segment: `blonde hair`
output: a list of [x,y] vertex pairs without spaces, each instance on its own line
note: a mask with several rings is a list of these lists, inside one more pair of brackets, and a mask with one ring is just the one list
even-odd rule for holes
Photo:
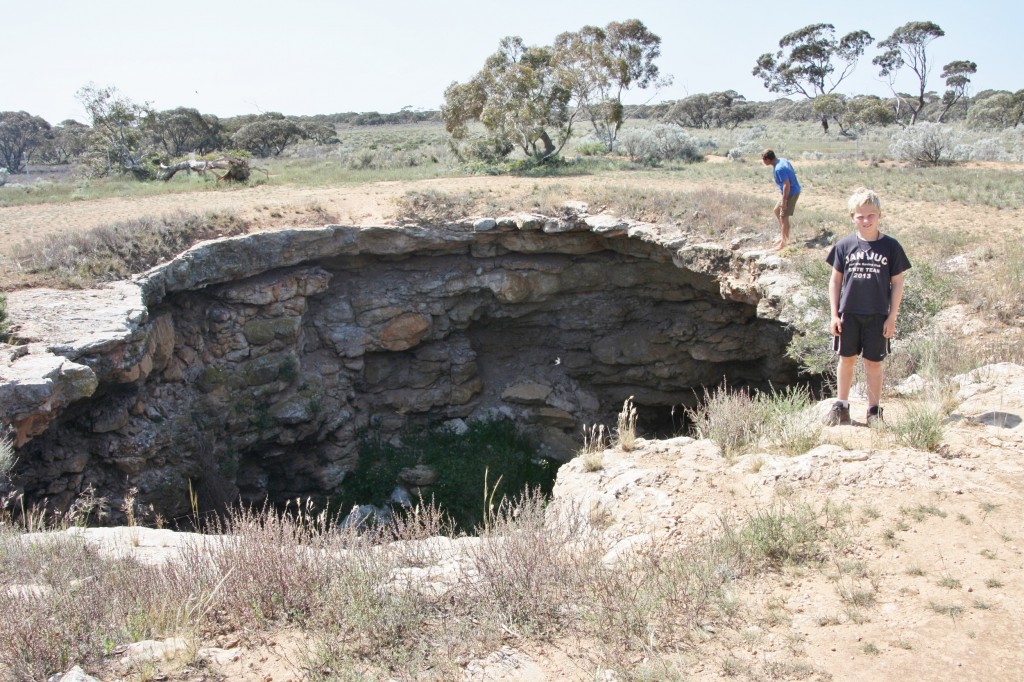
[[848,200],[848,208],[851,216],[855,213],[856,209],[869,204],[876,208],[881,212],[881,204],[880,197],[873,191],[864,187],[860,187],[855,190]]

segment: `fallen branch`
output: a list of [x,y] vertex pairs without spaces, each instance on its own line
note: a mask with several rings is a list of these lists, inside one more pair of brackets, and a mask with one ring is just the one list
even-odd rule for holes
[[[242,182],[249,180],[252,170],[260,170],[266,173],[265,169],[254,169],[249,166],[248,160],[235,157],[222,157],[214,160],[201,160],[189,159],[170,165],[161,164],[157,176],[159,180],[168,181],[179,171],[194,172],[202,174],[208,171],[214,174],[220,180]],[[217,174],[215,170],[225,170],[224,174]]]

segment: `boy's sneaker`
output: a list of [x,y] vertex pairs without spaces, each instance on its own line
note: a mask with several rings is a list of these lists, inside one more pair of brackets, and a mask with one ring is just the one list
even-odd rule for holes
[[837,401],[833,405],[831,409],[825,416],[822,421],[826,426],[847,425],[852,424],[850,413],[849,405],[844,405]]
[[879,425],[884,422],[883,415],[883,409],[879,406],[869,407],[866,418],[867,426]]

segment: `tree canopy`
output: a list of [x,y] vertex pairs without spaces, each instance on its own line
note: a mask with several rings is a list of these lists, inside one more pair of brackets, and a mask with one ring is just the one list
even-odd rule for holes
[[626,112],[621,100],[623,92],[632,88],[644,89],[667,84],[671,79],[661,76],[655,61],[660,55],[660,37],[650,32],[641,21],[634,19],[622,22],[611,22],[605,28],[586,26],[575,32],[565,32],[556,37],[554,45],[554,60],[560,76],[567,84],[576,106],[585,118],[591,122],[595,136],[612,151]]
[[[854,70],[857,62],[874,38],[866,31],[859,30],[849,33],[837,40],[834,36],[834,28],[832,24],[819,23],[810,25],[786,35],[779,42],[779,50],[774,53],[764,53],[758,58],[752,74],[761,79],[768,91],[789,95],[801,95],[809,99],[833,92]],[[824,129],[828,130],[827,117],[822,116],[821,122]]]
[[[884,51],[873,59],[872,63],[879,67],[879,75],[889,78],[891,90],[897,99],[898,106],[905,102],[910,108],[910,125],[916,123],[926,103],[927,83],[930,72],[928,60],[928,46],[936,39],[945,35],[941,27],[931,21],[913,21],[899,27],[887,38],[877,43]],[[917,81],[917,93],[908,96],[898,92],[895,87],[896,77],[903,68],[908,66]]]
[[90,118],[92,127],[90,161],[95,173],[102,174],[112,171],[132,173],[138,177],[148,177],[153,171],[147,168],[145,158],[149,127],[154,119],[154,112],[148,103],[139,104],[123,96],[113,87],[102,88],[90,83],[79,90],[77,96]]
[[155,113],[150,132],[154,139],[170,158],[174,158],[191,152],[205,154],[219,147],[223,143],[220,138],[221,128],[219,119],[212,115],[203,115],[194,108],[179,107],[175,109]]
[[446,91],[441,113],[446,129],[454,142],[465,144],[468,140],[468,124],[474,120],[482,123],[487,133],[486,138],[478,142],[475,150],[478,155],[504,156],[517,146],[526,156],[543,161],[556,155],[570,137],[574,123],[581,118],[589,120],[598,139],[611,150],[625,117],[621,97],[626,90],[656,86],[668,81],[660,76],[655,60],[660,54],[660,38],[652,33],[638,20],[609,23],[605,28],[586,26],[578,31],[559,34],[553,46],[526,46],[521,38],[512,35],[501,41],[498,51],[487,59],[482,69],[466,83],[452,83]]
[[42,118],[23,111],[5,111],[0,113],[0,167],[5,167],[9,172],[14,174],[22,172],[27,161],[35,149],[43,144],[46,136],[50,129],[50,125]]
[[958,103],[967,99],[970,80],[970,75],[977,73],[977,66],[975,62],[964,60],[957,60],[944,65],[941,75],[945,80],[947,89],[942,98],[943,107],[936,120],[941,123],[947,113]]
[[721,127],[734,128],[743,122],[752,119],[755,114],[755,108],[741,95],[732,89],[728,91],[696,94],[672,103],[665,115],[665,120],[684,127],[703,128]]

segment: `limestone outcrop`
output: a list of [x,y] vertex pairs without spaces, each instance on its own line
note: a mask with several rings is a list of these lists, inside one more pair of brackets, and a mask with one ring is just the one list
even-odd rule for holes
[[557,219],[533,214],[481,219],[436,228],[331,226],[260,233],[206,242],[131,281],[80,292],[29,290],[9,293],[8,307],[20,345],[0,348],[0,422],[12,426],[17,447],[16,481],[29,500],[65,507],[89,485],[105,493],[114,506],[133,488],[139,508],[170,519],[190,513],[192,490],[207,507],[238,499],[257,501],[331,495],[353,468],[361,433],[372,432],[390,439],[407,427],[446,420],[500,415],[514,419],[535,433],[552,458],[568,457],[583,424],[610,423],[626,397],[633,396],[641,411],[641,427],[656,431],[675,406],[693,404],[698,388],[728,380],[732,386],[793,383],[796,369],[783,352],[791,333],[779,311],[789,286],[772,257],[714,244],[691,242],[686,232],[589,214],[578,208]]

